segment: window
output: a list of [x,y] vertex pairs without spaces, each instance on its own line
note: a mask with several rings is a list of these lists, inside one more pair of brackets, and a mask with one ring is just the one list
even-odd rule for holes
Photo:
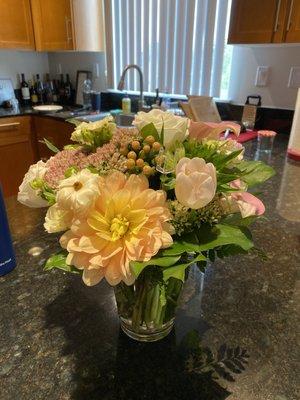
[[[109,87],[116,88],[124,66],[132,63],[137,64],[142,68],[144,76],[144,90],[153,93],[157,87],[162,92],[178,94],[210,95],[216,97],[220,96],[222,86],[222,95],[226,96],[231,62],[231,47],[225,45],[228,20],[229,0],[106,0],[107,63]],[[130,71],[126,79],[125,90],[139,90],[138,77],[134,71]],[[225,74],[222,78],[223,60],[225,60]]]

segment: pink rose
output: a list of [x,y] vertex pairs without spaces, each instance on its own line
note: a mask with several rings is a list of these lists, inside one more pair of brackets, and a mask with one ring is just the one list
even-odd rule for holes
[[265,207],[261,200],[252,194],[242,190],[246,189],[245,184],[241,180],[237,179],[237,180],[231,182],[230,187],[237,189],[241,189],[241,192],[236,192],[231,194],[229,202],[231,203],[231,212],[239,211],[244,218],[255,215],[262,215],[265,211]]

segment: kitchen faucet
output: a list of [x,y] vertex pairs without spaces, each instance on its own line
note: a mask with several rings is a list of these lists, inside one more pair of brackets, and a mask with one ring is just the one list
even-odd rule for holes
[[141,69],[138,65],[134,64],[130,64],[126,66],[125,67],[123,71],[117,88],[118,90],[122,90],[124,89],[125,79],[126,74],[129,69],[133,68],[137,70],[139,74],[140,80],[140,98],[138,102],[138,109],[139,111],[144,110],[148,107],[145,106],[143,94],[143,74]]

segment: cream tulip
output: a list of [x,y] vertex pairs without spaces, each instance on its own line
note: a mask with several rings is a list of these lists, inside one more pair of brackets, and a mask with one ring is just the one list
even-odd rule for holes
[[178,201],[185,206],[194,209],[200,209],[209,203],[215,196],[217,184],[216,173],[215,166],[211,163],[207,163],[201,158],[196,157],[192,159],[184,157],[178,162],[176,169],[176,174],[175,193]]

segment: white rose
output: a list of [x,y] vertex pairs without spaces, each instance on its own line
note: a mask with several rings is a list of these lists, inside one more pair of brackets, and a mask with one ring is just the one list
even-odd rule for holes
[[72,176],[61,181],[59,185],[56,200],[59,207],[66,210],[70,210],[81,215],[86,213],[94,204],[95,200],[99,194],[99,185],[100,179],[99,175],[92,173],[89,170],[85,169]]
[[31,165],[28,171],[25,175],[22,183],[19,188],[19,192],[17,198],[19,202],[29,207],[35,208],[44,207],[48,206],[48,202],[39,195],[40,193],[38,189],[33,189],[30,184],[36,179],[40,179],[42,180],[47,170],[46,165],[43,161],[39,161],[37,164]]
[[142,112],[138,112],[132,124],[137,127],[138,130],[140,130],[145,126],[151,123],[153,123],[160,137],[162,129],[163,128],[164,137],[163,144],[166,149],[170,149],[176,142],[183,142],[188,134],[188,127],[189,119],[177,116],[169,112],[165,112],[161,110],[155,109],[148,113]]
[[211,163],[207,163],[201,158],[196,157],[192,159],[184,157],[179,162],[176,167],[176,172],[175,193],[178,201],[185,206],[194,209],[198,209],[203,207],[209,203],[215,196],[217,184],[216,173],[215,166]]
[[44,227],[48,233],[54,233],[64,231],[70,228],[72,223],[73,214],[72,211],[66,210],[61,209],[57,204],[55,204],[48,209],[45,219]]

